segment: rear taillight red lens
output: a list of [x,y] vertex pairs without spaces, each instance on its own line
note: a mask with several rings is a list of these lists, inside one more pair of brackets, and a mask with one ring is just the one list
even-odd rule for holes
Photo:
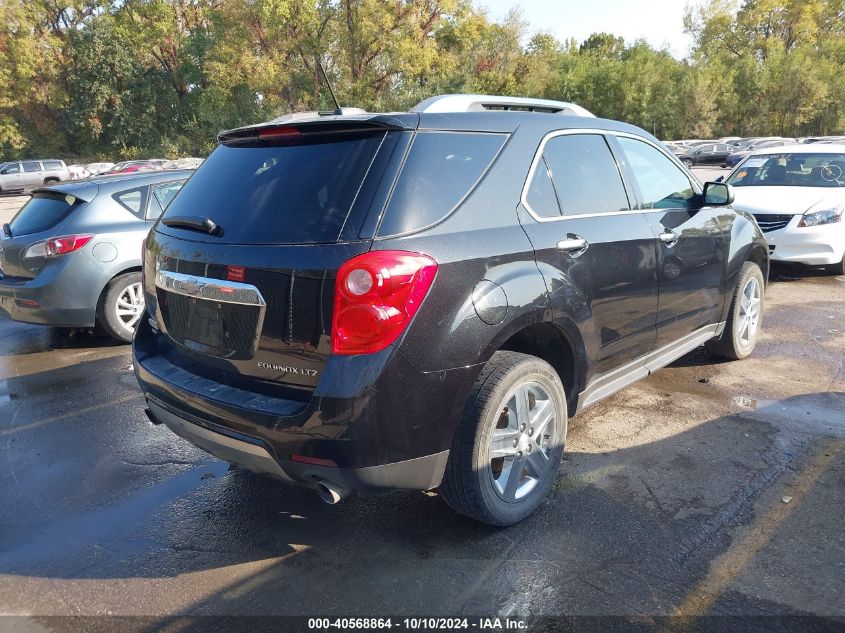
[[437,269],[436,261],[425,255],[402,251],[373,251],[350,259],[341,266],[338,273],[335,291],[332,334],[332,352],[336,354],[360,354],[378,352],[396,340],[417,312],[435,277]]
[[94,235],[73,235],[53,238],[46,241],[45,248],[46,256],[51,257],[67,254],[79,250],[91,241]]

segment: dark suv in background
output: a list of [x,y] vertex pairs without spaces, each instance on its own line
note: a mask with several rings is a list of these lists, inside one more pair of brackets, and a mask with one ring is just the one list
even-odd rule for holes
[[452,94],[427,100],[408,113],[295,116],[221,133],[220,144],[178,194],[146,241],[143,278],[148,316],[140,321],[134,341],[134,366],[149,406],[149,417],[223,459],[256,472],[314,487],[326,501],[336,502],[347,494],[437,488],[455,510],[490,524],[509,525],[529,515],[541,502],[555,480],[564,447],[569,417],[707,342],[716,354],[737,360],[751,353],[759,331],[768,265],[767,245],[752,217],[730,209],[731,189],[712,182],[703,188],[650,134],[629,125],[595,118],[580,107],[560,102]]

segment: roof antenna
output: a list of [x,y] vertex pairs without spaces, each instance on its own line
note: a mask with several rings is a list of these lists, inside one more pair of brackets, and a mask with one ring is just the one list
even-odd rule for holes
[[342,115],[343,113],[342,109],[338,101],[330,81],[329,80],[325,70],[321,62],[318,61],[317,63],[326,84],[330,92],[332,98],[335,105],[335,110],[330,114],[337,115]]

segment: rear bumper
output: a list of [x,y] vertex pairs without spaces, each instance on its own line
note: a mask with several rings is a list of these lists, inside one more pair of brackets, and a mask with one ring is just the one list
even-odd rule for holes
[[71,327],[90,327],[94,326],[97,298],[109,277],[99,270],[81,253],[73,253],[48,263],[37,277],[30,279],[10,277],[0,278],[0,309],[17,321],[45,325]]
[[154,400],[149,400],[149,406],[152,419],[167,426],[174,432],[207,452],[227,462],[251,471],[284,481],[293,482],[308,486],[327,481],[349,490],[354,490],[363,495],[373,495],[395,489],[413,489],[426,490],[437,487],[441,481],[448,457],[449,451],[393,463],[357,468],[339,468],[294,462],[289,460],[275,460],[270,448],[254,438],[236,437],[226,434],[224,429],[213,430],[206,425],[186,419],[170,411]]
[[[319,384],[307,402],[264,395],[204,378],[187,370],[159,348],[169,346],[160,334],[155,334],[145,318],[138,327],[133,348],[135,371],[154,418],[196,445],[226,461],[262,474],[311,486],[323,479],[366,495],[398,489],[427,490],[438,486],[442,477],[457,422],[481,366],[431,373],[421,372],[400,351],[392,347],[373,355],[331,357]],[[292,460],[293,455],[318,460],[318,465]]]

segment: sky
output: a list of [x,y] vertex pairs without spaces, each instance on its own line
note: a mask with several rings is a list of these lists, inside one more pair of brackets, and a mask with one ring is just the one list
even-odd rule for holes
[[[549,31],[562,41],[572,37],[581,42],[593,32],[606,32],[623,37],[627,43],[642,37],[655,47],[668,45],[675,58],[686,57],[691,40],[683,33],[682,19],[687,0],[477,0],[477,6],[486,7],[491,18],[498,20],[506,16],[510,9],[517,7],[529,25],[532,32],[540,30]],[[691,0],[692,4],[697,4],[699,0]]]

